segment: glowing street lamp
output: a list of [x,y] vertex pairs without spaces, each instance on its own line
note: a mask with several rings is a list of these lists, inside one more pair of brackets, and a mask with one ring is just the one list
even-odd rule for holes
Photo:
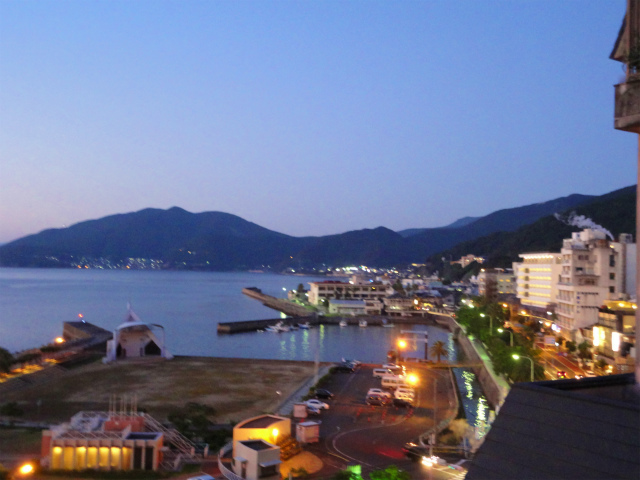
[[407,381],[410,385],[414,385],[418,383],[418,378],[415,374],[411,374],[407,376]]
[[407,346],[407,342],[405,340],[401,339],[400,338],[397,342],[398,347],[401,349],[405,349]]
[[[513,347],[513,332],[510,330],[506,330],[510,335],[510,346]],[[496,330],[500,333],[504,333],[505,331],[504,329],[500,328],[499,328]]]
[[533,361],[530,357],[526,356],[522,356],[517,354],[513,354],[512,356],[515,360],[519,360],[520,358],[524,358],[528,359],[531,363],[531,371],[530,375],[531,381],[532,383],[534,380],[534,365]]
[[65,339],[62,337],[56,337],[54,341],[56,342],[54,343],[61,344],[65,342]]
[[21,465],[18,470],[19,474],[23,476],[26,476],[31,474],[34,472],[34,468],[32,464],[28,463]]
[[[492,317],[493,316],[489,315],[490,323],[490,335],[492,335]],[[480,313],[480,316],[483,318],[487,316],[483,313]]]

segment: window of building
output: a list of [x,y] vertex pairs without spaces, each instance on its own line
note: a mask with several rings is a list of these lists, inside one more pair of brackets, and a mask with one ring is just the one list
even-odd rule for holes
[[615,255],[611,254],[609,260],[609,265],[612,267],[616,266],[615,265]]
[[615,273],[611,272],[609,275],[610,280],[615,280]]
[[611,293],[615,293],[615,288],[614,286],[610,286],[609,288],[609,292]]

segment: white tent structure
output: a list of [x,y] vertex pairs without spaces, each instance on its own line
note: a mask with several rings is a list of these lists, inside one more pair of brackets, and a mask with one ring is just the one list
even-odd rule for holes
[[[113,339],[107,342],[107,353],[103,360],[106,363],[127,359],[138,358],[163,358],[170,359],[174,357],[166,350],[165,341],[165,334],[164,327],[158,324],[144,323],[133,311],[130,304],[128,304],[125,321],[114,330]],[[162,332],[159,339],[154,330]]]

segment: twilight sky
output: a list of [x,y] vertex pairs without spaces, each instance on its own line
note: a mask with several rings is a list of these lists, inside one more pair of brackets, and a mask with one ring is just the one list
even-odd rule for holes
[[573,193],[600,194],[636,183],[637,136],[613,130],[613,85],[623,77],[621,65],[608,58],[624,15],[626,0],[377,1],[19,1],[0,0],[0,242],[85,220],[152,207],[179,206],[192,212],[225,211],[291,236],[322,235],[382,226],[394,229],[443,226],[465,215],[478,216],[500,209],[539,202]]

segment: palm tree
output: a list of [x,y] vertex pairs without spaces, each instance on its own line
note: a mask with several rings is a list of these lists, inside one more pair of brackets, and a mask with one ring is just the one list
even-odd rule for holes
[[448,357],[448,353],[449,353],[445,346],[444,342],[440,341],[436,341],[430,350],[431,354],[437,357],[437,363],[440,363],[441,357]]

